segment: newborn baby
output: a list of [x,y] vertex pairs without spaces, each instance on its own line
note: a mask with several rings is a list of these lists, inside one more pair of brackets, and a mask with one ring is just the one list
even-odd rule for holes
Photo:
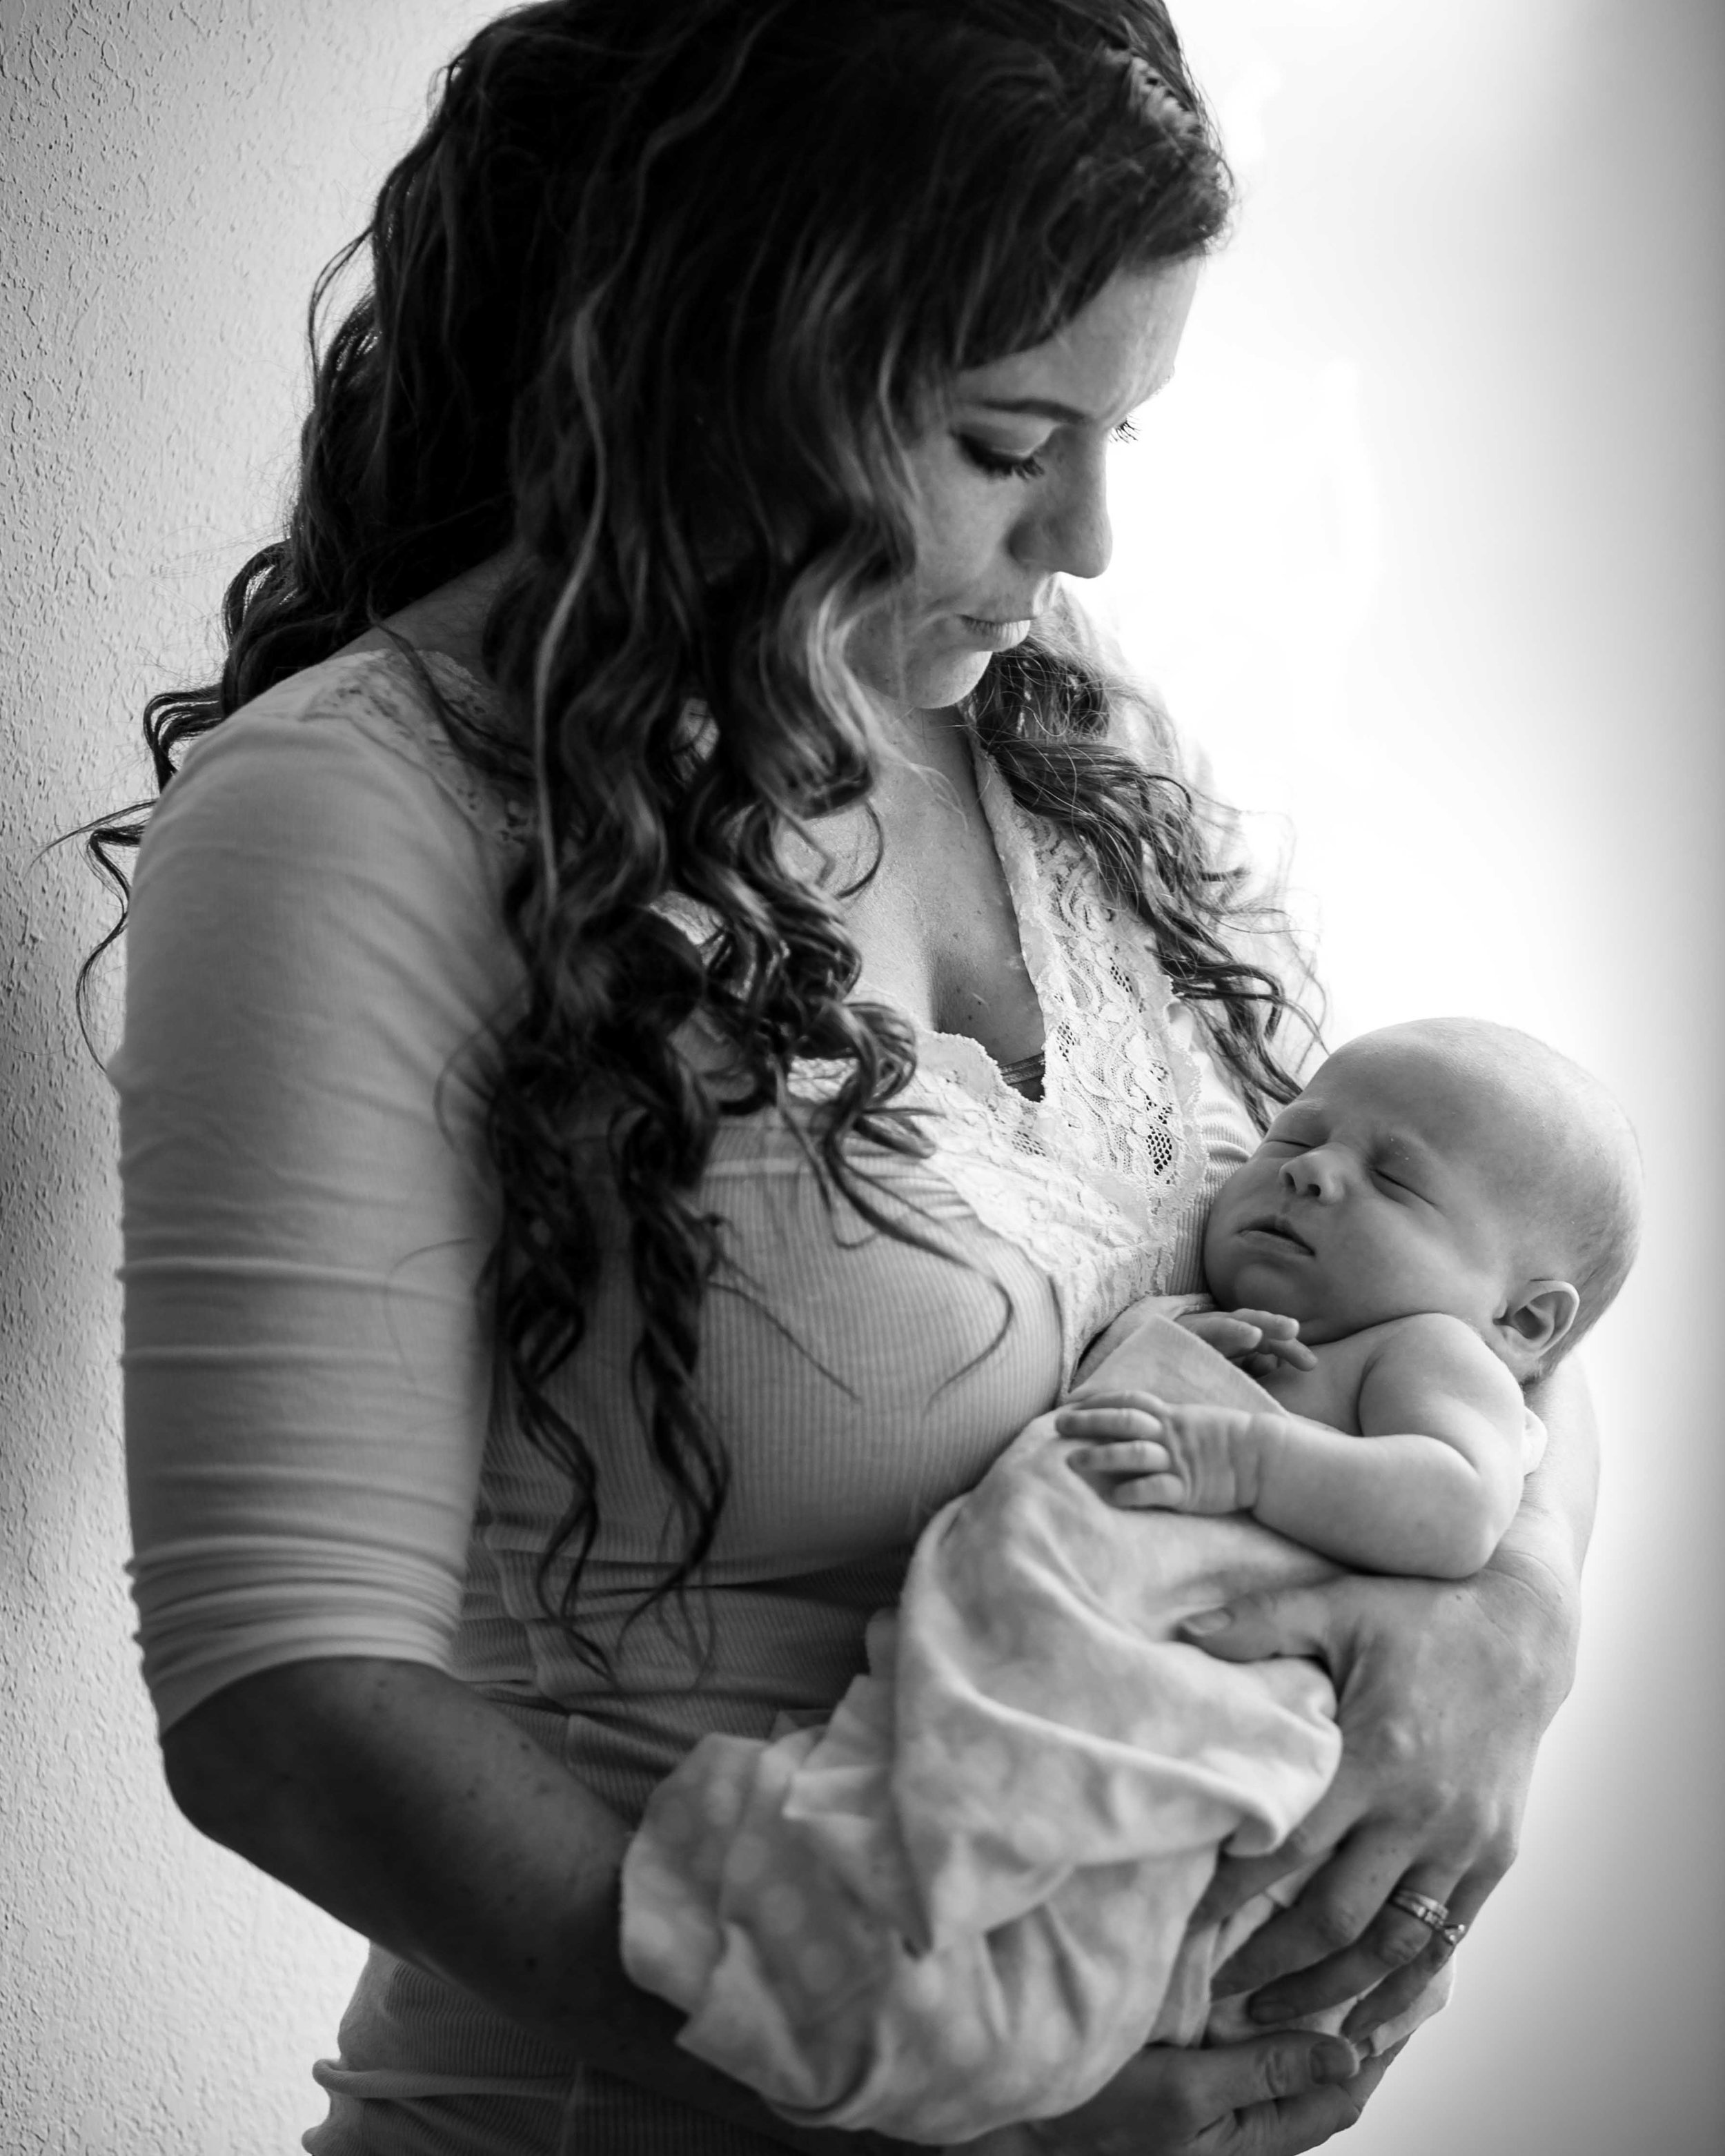
[[[1033,1422],[969,1494],[942,1509],[918,1540],[899,1606],[870,1625],[869,1666],[824,1724],[763,1740],[708,1736],[655,1793],[624,1865],[623,1952],[630,1977],[685,2010],[680,2043],[753,2087],[793,2119],[942,2144],[1076,2107],[1146,2043],[1245,2033],[1210,1998],[1210,1975],[1275,1906],[1262,1896],[1218,1932],[1189,1922],[1222,1849],[1252,1855],[1277,1846],[1324,1792],[1341,1753],[1328,1677],[1298,1657],[1243,1666],[1217,1661],[1178,1639],[1183,1620],[1251,1590],[1326,1578],[1335,1563],[1460,1576],[1483,1563],[1513,1512],[1538,1433],[1520,1390],[1575,1342],[1616,1291],[1633,1251],[1637,1175],[1623,1116],[1586,1074],[1524,1034],[1470,1020],[1438,1020],[1366,1036],[1331,1058],[1214,1202],[1204,1252],[1215,1310],[1124,1312],[1086,1357],[1073,1403]],[[1441,2000],[1440,1985],[1373,2041],[1391,2043]]]
[[1520,1503],[1525,1419],[1521,1388],[1551,1368],[1615,1295],[1634,1254],[1637,1182],[1633,1142],[1620,1111],[1588,1075],[1528,1035],[1482,1022],[1448,1019],[1402,1025],[1360,1038],[1330,1058],[1217,1197],[1206,1227],[1204,1276],[1220,1312],[1182,1319],[1222,1352],[1249,1359],[1283,1413],[1184,1406],[1137,1394],[1093,1394],[1059,1417],[1060,1434],[1082,1441],[1068,1458],[1117,1504],[1251,1516],[1314,1549],[1356,1568],[1461,1578],[1485,1563]]

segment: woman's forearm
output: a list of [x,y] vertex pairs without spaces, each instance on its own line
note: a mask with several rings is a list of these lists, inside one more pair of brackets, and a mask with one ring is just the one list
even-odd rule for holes
[[619,1879],[629,1831],[623,1821],[506,1717],[456,1681],[424,1666],[382,1660],[326,1659],[275,1668],[226,1688],[166,1733],[163,1749],[172,1793],[193,1823],[399,1957],[466,1990],[515,2021],[552,2031],[603,2069],[797,2148],[856,2155],[898,2146],[873,2137],[798,2133],[747,2090],[674,2045],[680,2015],[628,1982],[619,1960]]

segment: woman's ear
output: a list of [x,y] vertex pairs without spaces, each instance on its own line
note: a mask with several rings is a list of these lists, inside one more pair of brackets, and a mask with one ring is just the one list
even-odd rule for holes
[[1515,1362],[1531,1369],[1548,1358],[1573,1329],[1579,1311],[1580,1296],[1573,1284],[1560,1280],[1538,1279],[1525,1282],[1513,1296],[1497,1321],[1497,1329],[1515,1353]]

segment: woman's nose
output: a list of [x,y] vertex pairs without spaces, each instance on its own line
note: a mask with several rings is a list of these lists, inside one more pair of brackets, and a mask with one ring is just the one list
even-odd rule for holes
[[1016,550],[1019,559],[1040,569],[1087,578],[1101,576],[1111,559],[1112,532],[1107,509],[1106,444],[1084,444],[1063,461],[1057,485],[1043,495],[1019,536]]
[[1317,1147],[1301,1153],[1282,1163],[1278,1174],[1285,1187],[1294,1194],[1315,1198],[1321,1203],[1332,1202],[1343,1194],[1343,1180],[1341,1163],[1327,1148]]

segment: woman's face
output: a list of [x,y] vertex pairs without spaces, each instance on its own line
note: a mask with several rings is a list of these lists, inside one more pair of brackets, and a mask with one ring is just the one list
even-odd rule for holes
[[1120,273],[1076,316],[1046,342],[959,375],[940,414],[912,445],[909,457],[918,489],[916,570],[855,631],[848,654],[862,680],[896,709],[940,709],[975,688],[993,654],[1021,642],[1052,598],[1057,574],[1092,578],[1106,567],[1112,546],[1106,503],[1106,454],[1111,433],[1170,377],[1198,277],[1196,261],[1181,261],[1145,273]]

